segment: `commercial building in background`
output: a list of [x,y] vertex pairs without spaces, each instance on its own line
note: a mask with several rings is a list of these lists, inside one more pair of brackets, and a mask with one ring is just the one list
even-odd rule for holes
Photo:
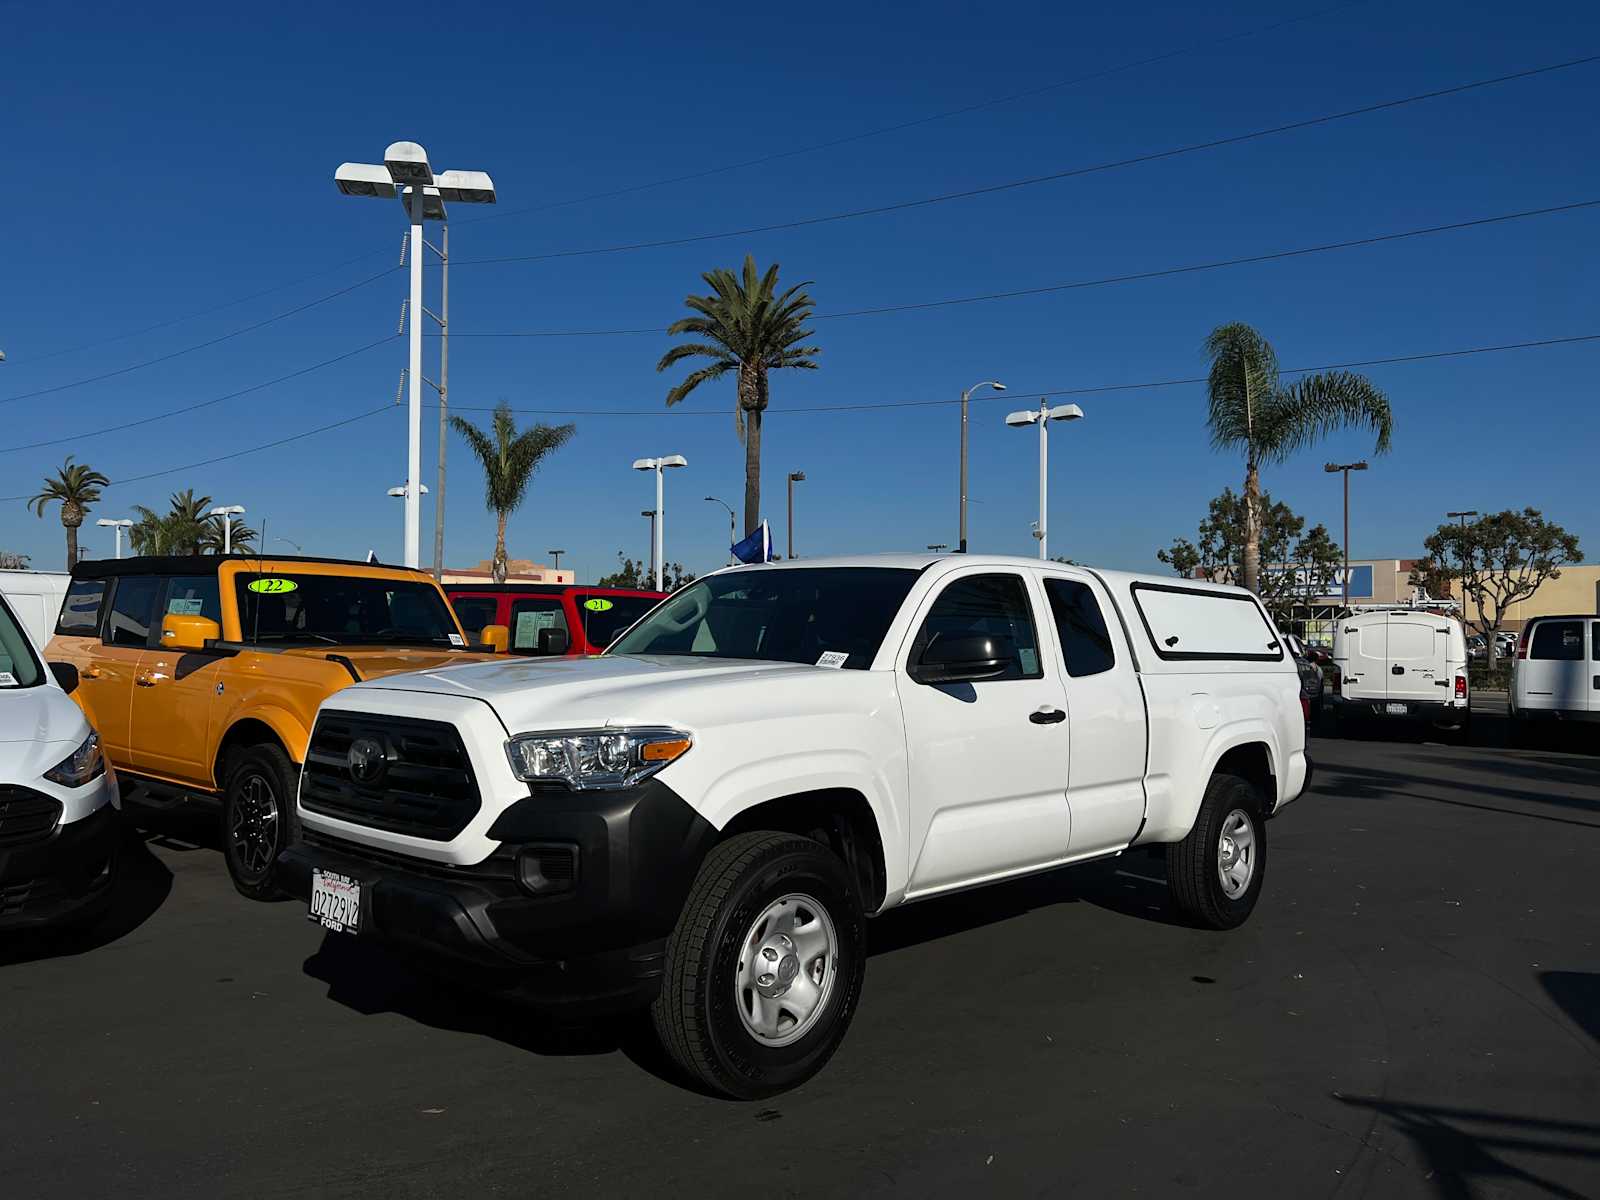
[[[507,559],[507,583],[523,583],[570,584],[576,583],[575,572],[570,569],[552,567],[529,560]],[[454,583],[463,584],[493,582],[492,560],[484,560],[472,568],[453,569],[445,568],[441,581],[446,585]]]
[[[1518,633],[1530,619],[1542,616],[1600,614],[1600,564],[1561,567],[1559,578],[1545,581],[1530,599],[1509,605],[1503,615],[1502,628]],[[1465,599],[1465,618],[1469,625],[1478,618],[1478,608],[1470,596]],[[1460,603],[1460,583],[1451,583],[1451,595]]]

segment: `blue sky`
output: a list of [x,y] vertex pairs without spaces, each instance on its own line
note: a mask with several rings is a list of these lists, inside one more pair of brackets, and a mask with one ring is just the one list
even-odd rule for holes
[[[323,6],[311,15],[192,6],[10,7],[1,100],[12,183],[0,294],[0,400],[97,376],[222,336],[381,273],[398,261],[400,206],[340,197],[331,178],[341,160],[378,161],[390,140],[420,140],[436,166],[490,170],[500,192],[498,209],[452,208],[455,333],[665,327],[708,267],[777,259],[785,281],[810,280],[820,315],[1168,268],[1600,198],[1593,128],[1600,63],[1198,154],[887,215],[667,248],[488,266],[467,260],[609,246],[803,219],[1144,154],[1600,52],[1600,12],[1590,5],[1354,4],[1254,33],[1332,4],[1305,5],[1150,3],[1122,6],[941,4],[765,10],[750,5],[652,6]],[[958,412],[952,404],[824,412],[824,406],[955,400],[964,385],[1000,377],[1011,392],[973,404],[970,531],[974,549],[1033,554],[1036,439],[1002,423],[1040,391],[1201,376],[1201,339],[1223,320],[1255,323],[1291,367],[1600,333],[1596,278],[1600,210],[1591,209],[1355,250],[990,303],[817,322],[821,370],[775,374],[766,434],[764,506],[781,540],[786,471],[804,469],[795,522],[802,555],[955,542]],[[564,547],[584,578],[645,550],[652,481],[628,468],[635,456],[682,453],[691,465],[668,478],[667,555],[701,571],[725,558],[726,516],[707,493],[741,506],[742,450],[733,433],[731,382],[711,386],[670,414],[654,364],[668,341],[651,336],[453,339],[450,390],[457,406],[618,412],[521,418],[577,421],[577,437],[544,467],[510,529],[513,555]],[[290,436],[393,402],[406,346],[398,339],[253,394],[118,433],[99,431],[295,372],[394,334],[407,277],[395,271],[301,313],[153,366],[0,406],[0,495],[27,494],[68,453],[124,479]],[[1448,509],[1534,505],[1581,535],[1590,560],[1600,553],[1592,392],[1600,342],[1367,369],[1396,407],[1395,450],[1354,483],[1352,555],[1409,556]],[[1102,565],[1153,570],[1155,548],[1192,532],[1210,496],[1240,480],[1242,464],[1208,449],[1202,388],[1194,385],[1076,396],[1087,417],[1052,438],[1051,551]],[[120,516],[190,485],[312,552],[399,558],[405,418],[394,408],[343,428],[231,461],[113,487],[94,516]],[[1370,440],[1342,435],[1265,474],[1265,487],[1338,535],[1340,491],[1321,463],[1369,455]],[[1177,57],[881,136],[602,200],[587,197],[841,138],[1192,47]],[[493,550],[479,474],[459,439],[451,444],[448,561],[465,566]],[[60,567],[62,530],[13,501],[0,505],[0,546]],[[269,288],[273,293],[135,336],[110,339]],[[85,546],[109,557],[110,532],[89,527]],[[428,411],[424,479],[432,486],[434,411]]]

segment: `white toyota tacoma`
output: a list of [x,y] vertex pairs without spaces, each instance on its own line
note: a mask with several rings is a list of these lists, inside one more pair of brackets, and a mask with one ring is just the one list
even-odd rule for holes
[[1195,923],[1220,930],[1243,923],[1257,902],[1267,863],[1266,821],[1303,791],[1308,772],[1296,666],[1258,600],[1241,589],[1001,557],[892,555],[796,561],[718,571],[668,598],[597,657],[476,664],[384,678],[345,689],[322,704],[306,757],[298,802],[302,838],[279,859],[285,884],[324,928],[379,940],[549,1001],[649,1006],[661,1040],[681,1068],[710,1088],[746,1099],[777,1093],[815,1074],[838,1047],[860,999],[866,967],[866,918],[909,902],[1147,845],[1164,845],[1175,904]]

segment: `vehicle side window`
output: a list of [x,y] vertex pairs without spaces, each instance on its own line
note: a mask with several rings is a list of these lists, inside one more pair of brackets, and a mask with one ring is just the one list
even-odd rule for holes
[[569,632],[564,608],[559,598],[552,598],[520,599],[512,604],[511,651],[519,653],[537,655],[539,651],[539,633],[546,628]]
[[470,639],[476,641],[484,626],[495,622],[498,605],[498,601],[491,597],[457,597],[452,599],[451,603],[464,630]]
[[1600,662],[1600,622],[1595,622],[1591,627],[1592,657],[1594,661]]
[[941,637],[977,634],[1010,638],[1015,645],[1018,662],[1007,674],[996,676],[997,680],[1033,679],[1042,677],[1037,637],[1025,584],[1020,576],[1009,573],[965,577],[949,584],[938,597],[924,622],[918,641],[920,648]]
[[144,647],[148,645],[157,599],[165,584],[165,580],[155,576],[132,576],[119,578],[113,591],[111,605],[103,640],[111,645]]
[[95,579],[73,580],[70,585],[59,616],[56,633],[66,636],[93,636],[98,633],[100,625],[100,612],[106,586],[105,580]]
[[1115,664],[1113,645],[1102,611],[1091,588],[1081,581],[1058,578],[1046,578],[1045,588],[1053,614],[1068,674],[1073,677],[1084,677],[1110,670]]
[[169,580],[162,615],[190,615],[203,617],[220,624],[221,620],[219,583],[216,575],[176,577]]
[[1531,643],[1530,658],[1540,660],[1577,661],[1583,659],[1583,623],[1578,621],[1543,621],[1536,625]]

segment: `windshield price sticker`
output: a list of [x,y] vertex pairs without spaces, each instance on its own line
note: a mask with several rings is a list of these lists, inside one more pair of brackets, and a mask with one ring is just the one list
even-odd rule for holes
[[465,641],[459,633],[448,633],[448,639],[453,646],[461,647],[465,645]]
[[826,651],[818,659],[816,665],[820,667],[835,669],[842,669],[849,657],[849,652],[831,651]]
[[4,671],[0,671],[0,687],[18,687],[16,678],[12,673]]
[[251,592],[261,594],[286,594],[298,590],[298,585],[294,580],[283,578],[261,578],[249,582],[246,587]]
[[593,612],[603,612],[610,611],[614,606],[613,602],[607,599],[597,597],[588,599],[583,602],[583,607],[587,610]]

